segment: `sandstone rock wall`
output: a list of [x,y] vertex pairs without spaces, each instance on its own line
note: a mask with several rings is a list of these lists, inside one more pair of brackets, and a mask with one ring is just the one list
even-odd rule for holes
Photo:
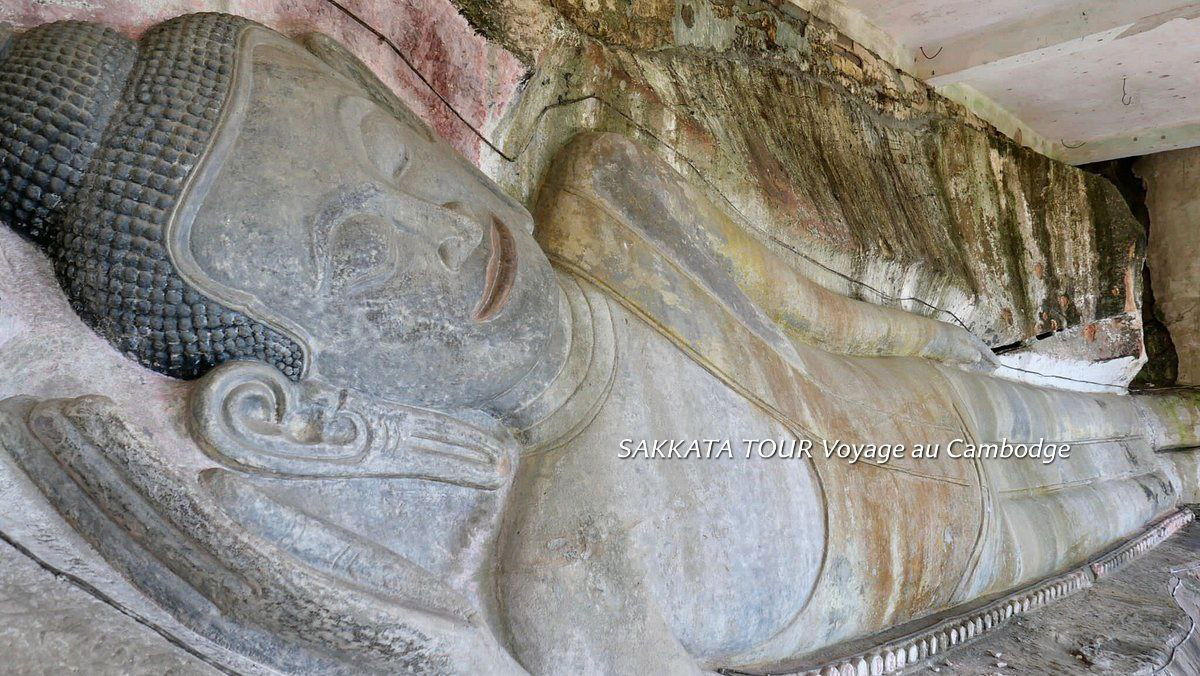
[[1178,356],[1178,384],[1200,385],[1200,317],[1196,314],[1200,306],[1200,149],[1193,148],[1148,156],[1140,161],[1136,170],[1147,183],[1147,206],[1150,212],[1149,267],[1157,305],[1169,332]]
[[[1140,357],[1140,272],[1144,251],[1141,230],[1111,184],[1088,173],[1052,161],[1002,136],[971,114],[785,0],[408,0],[396,3],[260,0],[169,0],[149,6],[130,0],[21,0],[0,11],[0,20],[23,27],[58,18],[101,19],[135,34],[154,21],[186,11],[215,10],[240,13],[290,34],[319,29],[345,42],[437,130],[518,198],[531,203],[555,152],[580,129],[618,131],[647,143],[767,242],[822,285],[841,293],[962,324],[996,347],[1074,328],[1080,357],[1092,361]],[[1092,344],[1097,328],[1117,327],[1117,339]]]
[[[345,0],[336,4],[323,0],[141,0],[9,0],[0,4],[0,24],[6,23],[20,29],[58,20],[92,21],[110,25],[135,38],[147,28],[171,17],[194,12],[224,12],[242,15],[291,36],[313,31],[324,32],[348,47],[429,124],[466,156],[478,162],[481,141],[470,129],[489,125],[501,114],[518,89],[526,68],[510,52],[480,36],[449,0],[408,0],[392,2]],[[398,55],[376,32],[391,41],[405,56]],[[437,90],[436,95],[421,77]]]
[[[530,195],[543,173],[548,153],[580,127],[620,131],[640,138],[700,183],[766,241],[791,252],[797,265],[830,288],[874,302],[898,302],[909,310],[963,322],[994,346],[1122,315],[1137,319],[1142,251],[1139,229],[1117,192],[1105,180],[1049,160],[1001,136],[972,115],[787,2],[758,1],[587,3],[508,0],[498,3],[457,0],[470,21],[531,66],[529,84],[493,133],[511,159],[485,154],[485,167],[516,194]],[[536,32],[508,17],[544,15],[558,9]]]

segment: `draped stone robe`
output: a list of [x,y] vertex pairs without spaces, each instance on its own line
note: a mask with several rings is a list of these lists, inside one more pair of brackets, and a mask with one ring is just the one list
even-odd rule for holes
[[[517,412],[515,421],[531,430],[514,487],[501,560],[500,597],[519,659],[535,672],[687,668],[687,653],[707,667],[777,663],[1022,586],[1076,565],[1135,532],[1179,503],[1184,480],[1154,447],[1183,444],[1163,438],[1160,409],[1135,397],[1078,393],[1037,387],[995,377],[988,353],[969,334],[950,325],[836,296],[802,278],[648,151],[616,135],[585,135],[564,151],[536,211],[539,240],[558,268],[575,318],[569,364],[540,402]],[[732,440],[734,457],[677,459],[624,458],[623,442],[665,440]],[[939,457],[853,463],[821,454],[822,442],[941,445]],[[974,459],[950,457],[949,444],[1003,442],[1069,444],[1069,459]],[[743,439],[810,440],[813,459],[746,459]]]

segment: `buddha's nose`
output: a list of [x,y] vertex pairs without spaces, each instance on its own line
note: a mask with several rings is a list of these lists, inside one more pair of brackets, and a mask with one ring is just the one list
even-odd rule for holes
[[451,214],[450,233],[439,243],[438,254],[442,264],[450,270],[457,272],[466,260],[479,246],[482,240],[485,220],[478,210],[459,201],[443,203],[442,208]]

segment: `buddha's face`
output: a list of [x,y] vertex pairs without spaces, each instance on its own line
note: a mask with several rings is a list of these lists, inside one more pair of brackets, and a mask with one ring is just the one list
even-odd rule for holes
[[558,298],[552,270],[531,235],[528,213],[402,110],[384,108],[356,84],[295,44],[262,30],[243,43],[238,81],[204,168],[197,174],[170,237],[171,254],[185,278],[209,296],[296,337],[306,348],[308,377],[404,403],[420,405],[478,405],[518,383],[545,350],[556,317]]

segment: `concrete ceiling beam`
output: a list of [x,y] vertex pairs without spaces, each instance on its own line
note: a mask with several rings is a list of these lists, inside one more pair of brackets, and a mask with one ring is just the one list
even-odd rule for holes
[[1183,0],[1141,0],[1100,3],[1083,0],[1050,12],[981,27],[936,44],[914,46],[914,66],[917,76],[938,87],[971,80],[985,74],[988,70],[1035,64],[1039,62],[1100,48],[1112,42],[1153,30],[1171,21],[1200,18],[1200,3]]

